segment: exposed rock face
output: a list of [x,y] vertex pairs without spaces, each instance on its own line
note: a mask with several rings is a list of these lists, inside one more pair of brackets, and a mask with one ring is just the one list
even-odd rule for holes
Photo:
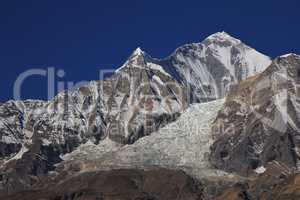
[[45,104],[45,102],[32,100],[25,101],[9,101],[0,105],[0,137],[1,135],[0,144],[0,158],[4,158],[9,157],[15,154],[21,150],[23,141],[31,140],[32,132],[32,123],[31,119],[34,119],[40,113],[38,112]]
[[299,90],[300,60],[299,56],[292,54],[276,58],[271,65],[263,73],[251,78],[232,88],[223,108],[219,113],[217,118],[214,123],[213,133],[217,140],[212,146],[210,159],[212,164],[218,168],[231,172],[237,172],[243,175],[247,175],[255,170],[265,166],[272,161],[278,161],[285,164],[289,167],[296,168],[299,166],[300,123],[299,118],[300,111],[299,96]]
[[89,172],[68,178],[57,183],[54,180],[45,184],[41,187],[7,196],[0,195],[0,199],[11,200],[43,200],[114,200],[172,200],[176,199],[181,200],[203,200],[202,185],[182,172],[162,169],[158,169],[156,170],[147,171],[139,170],[118,170],[94,172]]

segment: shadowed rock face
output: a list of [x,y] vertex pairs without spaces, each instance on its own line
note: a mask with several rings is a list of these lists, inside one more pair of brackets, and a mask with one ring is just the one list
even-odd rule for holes
[[92,172],[84,173],[62,180],[54,180],[45,184],[41,187],[7,196],[0,196],[1,199],[10,200],[59,200],[172,200],[176,199],[181,200],[199,200],[203,199],[202,188],[201,184],[192,179],[182,172],[162,169],[155,170],[148,171],[138,170],[115,170],[103,172]]
[[232,88],[221,111],[219,113],[213,125],[213,133],[217,141],[212,145],[210,159],[212,164],[218,168],[231,172],[237,172],[243,175],[248,175],[254,170],[264,166],[269,162],[274,161],[278,161],[283,163],[292,168],[297,168],[299,165],[300,130],[299,89],[300,60],[299,56],[293,55],[289,55],[278,58],[261,74],[251,78]]

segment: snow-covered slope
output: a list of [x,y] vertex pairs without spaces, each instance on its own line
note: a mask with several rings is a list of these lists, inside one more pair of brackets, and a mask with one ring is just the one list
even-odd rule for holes
[[161,61],[162,65],[166,67],[167,71],[175,77],[177,77],[190,91],[191,101],[195,102],[200,101],[205,101],[213,99],[223,98],[226,94],[231,84],[235,84],[266,69],[271,63],[271,59],[268,57],[258,52],[237,39],[224,32],[218,32],[206,38],[203,42],[199,43],[188,44],[178,48],[171,56]]
[[[175,50],[171,55],[163,59],[155,59],[150,56],[139,48],[135,51],[131,57],[137,57],[143,55],[146,67],[150,69],[154,69],[174,78],[187,88],[188,95],[190,102],[202,102],[222,98],[227,94],[230,84],[236,84],[242,80],[261,72],[267,68],[271,63],[271,59],[235,38],[224,32],[219,32],[209,36],[203,41],[199,43],[193,43],[184,45]],[[116,71],[118,72],[129,66],[136,68],[143,68],[139,62],[134,62],[129,65],[130,61],[128,61]]]

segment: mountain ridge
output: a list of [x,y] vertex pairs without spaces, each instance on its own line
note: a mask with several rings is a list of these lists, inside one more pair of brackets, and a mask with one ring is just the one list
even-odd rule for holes
[[[23,190],[39,183],[38,179],[55,172],[56,168],[62,162],[64,157],[78,149],[81,145],[90,143],[96,145],[100,144],[122,146],[135,144],[139,139],[150,135],[178,119],[189,106],[195,103],[207,102],[225,97],[231,85],[236,84],[245,79],[262,71],[271,62],[269,58],[244,44],[240,40],[234,39],[225,33],[215,33],[204,42],[184,45],[176,49],[170,56],[163,60],[155,59],[139,48],[135,50],[124,64],[109,77],[102,81],[92,81],[85,85],[70,91],[65,91],[60,93],[50,101],[42,102],[29,101],[28,109],[26,110],[22,101],[18,102],[11,101],[0,105],[0,121],[5,123],[0,124],[1,143],[0,174],[4,182],[0,183],[1,188],[9,193]],[[174,163],[181,163],[180,158],[175,158]],[[113,146],[107,150],[115,150]],[[192,165],[195,161],[189,161]],[[16,188],[10,188],[13,184]]]

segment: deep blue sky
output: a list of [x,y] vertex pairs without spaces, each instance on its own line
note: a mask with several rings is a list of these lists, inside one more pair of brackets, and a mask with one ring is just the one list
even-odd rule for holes
[[[0,102],[5,101],[13,97],[13,83],[19,74],[30,68],[46,68],[52,65],[67,72],[63,81],[74,81],[98,79],[98,70],[102,68],[116,68],[122,64],[135,48],[139,46],[154,57],[162,58],[170,54],[174,49],[183,44],[191,42],[199,42],[212,33],[223,30],[243,41],[247,44],[272,57],[289,52],[300,53],[300,5],[299,0],[288,0],[284,1],[270,0],[233,1],[229,0],[210,0],[206,1],[194,0],[181,1],[177,0],[138,0],[111,0],[107,1],[101,0],[53,0],[49,1],[33,0],[9,0],[0,2],[0,65],[1,69],[0,78]],[[37,77],[26,80],[23,89],[23,97],[46,99],[46,79]]]

